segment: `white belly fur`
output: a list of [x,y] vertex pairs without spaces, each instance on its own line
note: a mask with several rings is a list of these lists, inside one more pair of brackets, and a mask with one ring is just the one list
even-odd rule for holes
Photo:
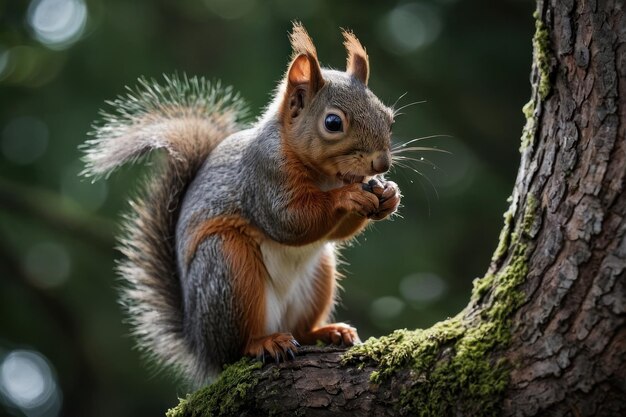
[[267,240],[261,243],[260,247],[264,263],[270,278],[265,287],[266,303],[266,317],[265,328],[266,334],[281,332],[292,332],[301,317],[309,311],[314,293],[315,272],[324,253],[328,253],[334,261],[334,245],[330,243],[319,243],[298,247],[283,245],[271,240]]

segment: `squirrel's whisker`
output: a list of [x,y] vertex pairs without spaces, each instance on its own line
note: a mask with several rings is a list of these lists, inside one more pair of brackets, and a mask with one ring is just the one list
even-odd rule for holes
[[396,165],[403,168],[410,170],[417,174],[428,182],[432,188],[437,198],[439,198],[438,192],[434,184],[427,175],[426,175],[417,169],[409,165],[398,162]]
[[439,134],[435,135],[431,135],[412,139],[406,142],[395,145],[392,149],[394,150],[397,149],[404,147],[412,143],[424,140],[436,138],[443,138],[441,137],[449,138],[453,138],[453,136],[444,134]]
[[426,100],[420,100],[422,101],[417,101],[410,103],[407,104],[397,109],[393,109],[394,117],[398,115],[400,111],[411,106],[419,104],[423,104],[427,102]]
[[431,161],[427,159],[422,157],[418,159],[416,158],[409,157],[403,156],[394,156],[394,161],[398,160],[399,161],[411,161],[424,164],[429,166],[435,169],[439,169],[439,167]]
[[408,91],[400,95],[393,104],[393,105],[390,106],[393,110],[395,107],[401,99],[405,97],[408,93]]
[[451,154],[451,152],[446,150],[432,147],[409,147],[407,148],[400,148],[394,149],[390,152],[394,155],[397,155],[406,152],[424,151],[429,152],[438,152],[442,153]]

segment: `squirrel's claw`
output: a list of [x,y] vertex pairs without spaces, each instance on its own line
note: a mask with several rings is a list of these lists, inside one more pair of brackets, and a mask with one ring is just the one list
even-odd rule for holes
[[258,360],[261,360],[265,364],[267,360],[273,361],[278,364],[282,361],[295,358],[295,354],[300,345],[293,337],[290,333],[275,333],[270,335],[254,339],[249,344],[245,351],[246,355],[254,357]]
[[294,352],[290,349],[287,349],[287,354],[291,360],[295,360],[295,356]]

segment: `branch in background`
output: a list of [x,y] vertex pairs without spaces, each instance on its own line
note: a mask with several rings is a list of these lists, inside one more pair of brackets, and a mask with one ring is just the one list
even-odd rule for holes
[[113,233],[117,228],[111,221],[88,213],[69,200],[64,199],[58,195],[50,191],[12,182],[5,179],[0,179],[0,209],[28,219],[42,222],[47,226],[74,237],[82,242],[88,243],[108,252],[114,245]]

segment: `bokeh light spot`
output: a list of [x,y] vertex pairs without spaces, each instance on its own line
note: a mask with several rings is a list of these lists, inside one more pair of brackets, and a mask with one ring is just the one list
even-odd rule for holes
[[64,49],[79,39],[83,32],[87,21],[87,8],[83,0],[33,0],[29,7],[27,17],[28,22],[35,36],[40,42],[53,49]]
[[375,322],[387,321],[396,317],[401,314],[406,304],[401,299],[391,296],[384,296],[373,301],[371,307],[370,311],[372,318]]
[[47,288],[59,286],[66,282],[69,277],[71,269],[71,259],[68,251],[65,246],[54,242],[43,242],[33,246],[27,252],[24,258],[25,268],[37,285],[43,288]]
[[442,27],[442,23],[439,13],[435,7],[431,5],[423,3],[407,3],[399,6],[390,11],[383,19],[382,24],[382,35],[384,39],[383,45],[386,45],[390,51],[399,54],[407,54],[412,52],[433,42],[440,34]]
[[46,358],[36,351],[20,350],[14,350],[5,356],[0,366],[0,394],[3,400],[9,405],[18,409],[27,416],[58,416],[61,404],[61,394],[58,388],[53,371]]
[[4,157],[12,162],[20,165],[24,165],[32,163],[42,156],[46,151],[48,143],[48,129],[45,123],[39,119],[27,116],[14,119],[8,123],[2,132],[2,138],[1,147]]
[[444,280],[436,274],[430,273],[414,273],[402,279],[399,285],[400,292],[405,299],[411,302],[425,303],[435,301],[441,297],[445,292],[447,286]]

